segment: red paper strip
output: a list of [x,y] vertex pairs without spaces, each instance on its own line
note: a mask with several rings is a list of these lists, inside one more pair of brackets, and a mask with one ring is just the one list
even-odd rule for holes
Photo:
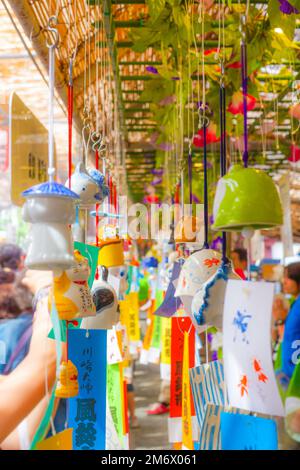
[[[170,418],[182,417],[182,379],[183,361],[184,339],[184,332],[189,331],[189,369],[195,366],[195,329],[189,317],[173,317],[172,320],[171,347],[171,375],[170,398]],[[195,413],[193,401],[191,401],[191,411],[192,417]]]

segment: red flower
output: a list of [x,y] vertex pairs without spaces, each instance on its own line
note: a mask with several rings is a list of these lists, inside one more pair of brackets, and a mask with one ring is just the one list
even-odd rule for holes
[[145,197],[145,202],[150,204],[153,203],[157,204],[159,202],[159,198],[156,194],[152,194]]
[[288,159],[289,162],[295,163],[299,161],[300,161],[300,148],[293,144],[292,146],[291,144],[290,151],[291,151],[290,156]]
[[[221,139],[217,137],[216,133],[217,125],[211,122],[207,128],[206,135],[206,140],[207,144],[218,142]],[[200,129],[196,135],[194,136],[193,143],[196,147],[203,147],[204,145],[204,133],[203,129]]]
[[[231,103],[230,103],[228,107],[228,111],[234,115],[240,114],[244,114],[243,109],[243,93],[240,91],[238,91],[233,94]],[[247,95],[247,111],[250,111],[254,109],[256,104],[256,98],[248,94]]]
[[213,48],[211,49],[205,50],[204,53],[205,56],[212,55],[210,54],[216,53],[218,52],[218,48]]
[[241,67],[242,66],[240,61],[235,61],[237,62],[234,62],[230,64],[227,65],[226,68],[236,69],[240,69]]

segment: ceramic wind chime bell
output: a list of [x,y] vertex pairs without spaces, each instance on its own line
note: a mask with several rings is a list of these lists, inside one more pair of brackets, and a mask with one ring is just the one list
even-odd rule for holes
[[215,197],[213,210],[214,214],[214,224],[212,228],[217,231],[242,231],[246,229],[267,229],[282,225],[283,221],[283,212],[278,192],[272,178],[262,171],[254,168],[244,168],[239,165],[234,165],[227,174],[219,180]]
[[65,270],[71,267],[74,262],[73,249],[73,240],[70,226],[75,222],[75,204],[79,196],[62,185],[55,182],[46,182],[26,190],[22,194],[26,199],[23,209],[23,217],[24,221],[32,223],[29,236],[30,242],[25,263],[28,268],[40,270]]
[[81,324],[81,329],[110,329],[119,321],[118,302],[116,293],[111,285],[107,282],[108,278],[108,272],[107,267],[101,266],[101,279],[94,281],[92,289],[93,302],[94,302],[96,309],[96,316],[84,319]]
[[81,318],[95,316],[96,311],[91,292],[88,283],[90,272],[89,264],[87,258],[81,255],[79,251],[75,249],[74,256],[75,261],[69,269],[60,273],[61,274],[55,273],[53,283],[52,292],[59,318],[62,320],[70,321],[76,318]]
[[124,265],[124,261],[123,240],[119,237],[117,227],[110,225],[106,225],[105,227],[101,227],[99,231],[99,239],[98,246],[100,249],[99,251],[98,264],[107,267],[107,268]]
[[77,396],[79,392],[78,371],[76,367],[72,362],[73,361],[68,360],[67,362],[63,361],[60,367],[58,381],[57,386],[55,392],[55,397],[60,398],[71,398]]
[[35,186],[26,190],[22,194],[26,201],[23,207],[23,217],[25,221],[31,223],[30,238],[30,242],[25,263],[28,268],[40,270],[65,270],[71,267],[74,261],[73,252],[73,240],[70,226],[75,222],[75,204],[78,199],[78,195],[62,185],[54,181],[55,170],[54,151],[54,121],[53,117],[54,103],[55,61],[55,51],[59,40],[57,28],[57,18],[52,16],[49,20],[48,31],[52,33],[54,40],[51,44],[47,42],[47,46],[49,49],[49,121],[48,144],[48,173],[49,181]]
[[221,254],[211,249],[204,249],[194,253],[187,258],[181,269],[175,294],[175,296],[194,296],[196,293],[202,286],[218,269],[221,264]]
[[196,293],[193,298],[191,306],[193,319],[196,323],[198,333],[200,333],[208,328],[208,327],[213,326],[222,331],[223,315],[226,288],[228,279],[236,280],[240,280],[240,277],[232,270],[231,263],[226,264],[222,263],[217,270],[201,287]]
[[105,178],[103,174],[99,171],[95,169],[86,169],[84,163],[80,162],[76,167],[75,171],[71,177],[71,181],[67,180],[65,186],[70,188],[78,194],[79,198],[79,206],[82,208],[88,207],[92,205],[102,203],[104,199],[108,196],[109,192],[109,188],[105,183]]

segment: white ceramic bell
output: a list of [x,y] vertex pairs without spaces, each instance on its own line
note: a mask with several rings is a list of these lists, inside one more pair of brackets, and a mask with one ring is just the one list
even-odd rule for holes
[[110,329],[117,323],[119,319],[118,302],[116,293],[112,286],[107,282],[108,274],[107,267],[101,266],[102,272],[101,271],[102,279],[100,280],[95,280],[93,284],[92,291],[93,300],[96,307],[96,316],[88,318],[84,318],[81,324],[81,329]]
[[[87,170],[82,162],[77,164],[75,171],[71,177],[71,186],[72,190],[76,192],[79,196],[80,200],[80,207],[88,207],[97,203],[101,203],[108,194],[108,189],[104,182],[104,176],[98,171],[94,169],[92,170]],[[69,187],[69,179],[64,186]]]
[[192,316],[199,327],[197,329],[198,333],[204,331],[212,325],[222,331],[223,323],[223,314],[226,288],[228,279],[240,280],[240,278],[232,269],[230,265],[224,267],[220,267],[217,272],[212,275],[202,286],[195,295],[191,304]]
[[23,217],[24,221],[32,223],[29,236],[30,241],[25,262],[26,266],[31,269],[42,270],[65,270],[71,267],[74,262],[73,249],[73,240],[70,226],[75,222],[75,203],[78,199],[78,195],[63,186],[54,182],[48,182],[32,187],[22,193],[26,200],[23,209]]
[[221,254],[211,249],[204,249],[194,253],[187,258],[181,270],[177,286],[175,293],[175,297],[188,296],[194,296],[201,287],[217,270],[221,263]]

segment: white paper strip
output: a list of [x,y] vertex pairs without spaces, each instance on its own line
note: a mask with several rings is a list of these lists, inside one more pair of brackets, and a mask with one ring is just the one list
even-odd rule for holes
[[271,318],[274,289],[273,284],[265,282],[257,282],[237,281],[229,280],[227,286],[224,309],[223,338],[223,349],[225,380],[228,391],[230,405],[250,411],[280,416],[284,416],[284,410],[277,386],[272,362],[271,347]]

